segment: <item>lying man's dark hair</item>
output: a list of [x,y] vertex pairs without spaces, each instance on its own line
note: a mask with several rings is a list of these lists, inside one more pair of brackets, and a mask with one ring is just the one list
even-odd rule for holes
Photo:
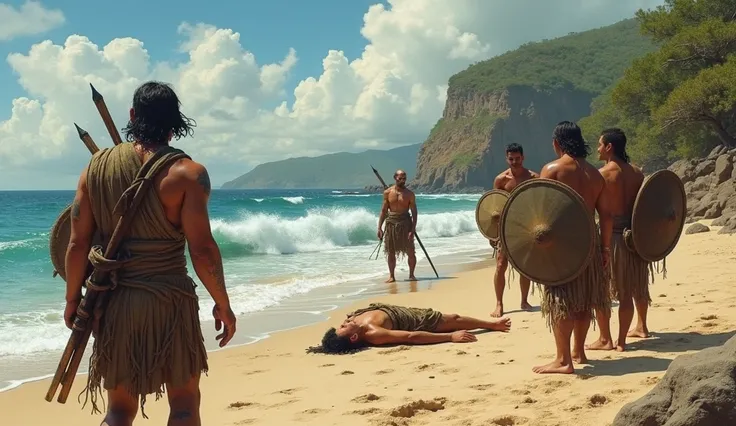
[[350,341],[350,337],[342,337],[337,335],[336,328],[333,327],[328,330],[323,337],[320,346],[313,346],[306,349],[307,354],[308,353],[339,354],[349,354],[361,351],[367,348],[366,345],[361,342],[354,343]]

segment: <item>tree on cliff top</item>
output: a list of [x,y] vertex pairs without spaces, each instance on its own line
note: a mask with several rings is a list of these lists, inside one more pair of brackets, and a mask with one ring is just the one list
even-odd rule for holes
[[614,87],[595,101],[593,115],[581,121],[587,137],[596,137],[600,129],[614,125],[624,128],[633,140],[632,156],[646,166],[657,168],[664,167],[677,158],[701,155],[716,145],[736,146],[736,0],[666,0],[664,5],[648,11],[639,10],[636,14],[643,33],[661,44],[661,48],[636,60]]

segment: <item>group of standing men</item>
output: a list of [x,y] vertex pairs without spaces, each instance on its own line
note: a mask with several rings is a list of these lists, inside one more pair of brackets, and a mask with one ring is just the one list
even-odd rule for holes
[[[590,150],[578,125],[564,120],[555,127],[552,140],[553,148],[558,158],[544,165],[539,174],[524,167],[524,154],[522,145],[512,143],[506,147],[506,160],[509,167],[495,178],[493,188],[511,193],[524,181],[537,178],[551,179],[565,184],[581,196],[591,216],[598,214],[600,234],[596,235],[598,248],[586,269],[571,282],[558,286],[543,286],[542,311],[553,331],[557,352],[554,361],[532,369],[538,373],[570,373],[574,371],[573,362],[583,363],[587,361],[585,350],[625,350],[627,337],[648,337],[647,312],[651,300],[648,289],[648,263],[625,246],[623,236],[624,229],[630,229],[634,204],[644,179],[642,171],[630,163],[626,150],[627,137],[622,130],[615,128],[602,130],[597,145],[598,158],[606,163],[599,170],[587,161]],[[409,256],[410,279],[414,279],[415,257],[412,237],[417,222],[415,195],[405,187],[406,174],[400,170],[394,175],[396,185],[386,190],[378,227],[378,239],[390,237],[386,244],[391,282],[395,280],[396,253],[405,253]],[[499,317],[504,314],[503,296],[509,260],[502,245],[491,242],[497,250],[494,286],[497,306],[490,316]],[[619,329],[616,341],[611,334],[610,323],[612,299],[619,302]],[[520,275],[521,309],[528,310],[532,308],[527,299],[531,284],[529,278]],[[585,346],[585,339],[593,318],[597,321],[601,336],[594,342]],[[638,315],[636,326],[629,331],[636,308]],[[386,234],[381,230],[386,220]]]

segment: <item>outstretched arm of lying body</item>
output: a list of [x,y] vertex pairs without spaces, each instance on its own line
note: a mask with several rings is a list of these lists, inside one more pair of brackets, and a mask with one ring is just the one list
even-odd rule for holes
[[400,344],[411,344],[415,345],[451,342],[470,342],[478,340],[474,335],[464,330],[458,331],[451,333],[437,333],[421,331],[414,331],[412,332],[379,328],[365,334],[365,340],[369,343],[375,345]]

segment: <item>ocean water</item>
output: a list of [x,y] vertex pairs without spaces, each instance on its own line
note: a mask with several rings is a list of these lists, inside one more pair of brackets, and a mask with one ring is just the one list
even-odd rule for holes
[[[247,323],[239,322],[239,343],[257,341],[275,330],[273,324],[291,328],[309,320],[308,315],[321,314],[340,305],[339,301],[385,291],[386,265],[382,254],[375,260],[368,260],[377,243],[376,228],[381,202],[381,195],[344,190],[213,190],[210,203],[211,226],[222,253],[227,284],[233,309],[238,316],[251,318]],[[73,199],[74,191],[0,191],[0,390],[28,378],[52,373],[69,336],[63,322],[65,282],[59,277],[52,277],[53,269],[49,256],[48,239],[50,228],[58,215]],[[471,259],[472,254],[489,248],[477,229],[473,212],[480,194],[417,194],[419,214],[417,231],[441,275],[452,264]],[[189,272],[198,284],[202,321],[211,320],[212,301],[189,264]],[[417,244],[419,264],[417,274],[420,279],[435,277]],[[397,280],[406,279],[406,261],[397,266]],[[274,316],[291,311],[290,321],[273,321]]]

